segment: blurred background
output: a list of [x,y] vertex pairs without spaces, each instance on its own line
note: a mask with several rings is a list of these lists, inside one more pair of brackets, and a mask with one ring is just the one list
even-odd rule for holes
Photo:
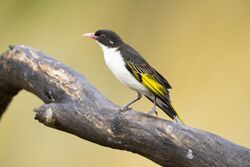
[[[124,40],[135,48],[160,72],[166,77],[172,86],[171,94],[172,102],[187,125],[214,133],[243,146],[250,147],[250,88],[250,0],[213,0],[209,1],[201,0],[125,0],[121,1],[73,0],[69,1],[63,0],[59,1],[53,0],[0,0],[1,7],[0,14],[0,53],[4,52],[9,44],[25,44],[42,50],[83,74],[94,86],[115,103],[122,105],[134,98],[136,94],[118,82],[105,65],[101,49],[96,43],[89,39],[80,37],[82,33],[92,32],[101,29],[111,29],[117,32]],[[148,166],[153,167],[158,165],[153,162],[135,154],[103,147],[80,139],[76,137],[44,126],[33,119],[34,115],[33,109],[39,107],[43,102],[32,94],[22,91],[15,98],[0,122],[0,167],[44,167],[55,166],[66,167],[71,166],[78,167],[89,166],[128,167]],[[149,111],[153,105],[145,98],[133,106],[138,111]],[[160,117],[168,119],[166,115],[159,111]]]

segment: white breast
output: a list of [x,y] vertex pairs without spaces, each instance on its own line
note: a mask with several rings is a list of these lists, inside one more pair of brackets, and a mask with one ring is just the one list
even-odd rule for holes
[[109,48],[99,43],[98,43],[101,47],[103,51],[106,64],[108,67],[118,80],[120,80],[124,85],[145,95],[148,95],[150,92],[147,88],[134,78],[130,72],[126,69],[124,60],[123,59],[120,54],[120,51],[117,50],[117,48]]

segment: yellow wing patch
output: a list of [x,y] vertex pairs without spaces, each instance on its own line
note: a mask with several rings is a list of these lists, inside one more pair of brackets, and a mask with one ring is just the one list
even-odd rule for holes
[[147,74],[141,74],[142,80],[142,84],[144,85],[154,93],[159,96],[164,96],[164,95],[166,92],[165,88],[151,76]]
[[127,64],[129,68],[128,68],[134,77],[150,90],[152,92],[156,95],[163,98],[167,91],[165,87],[157,81],[154,77],[149,74],[143,72],[147,72],[148,71],[139,68],[132,64],[128,63]]

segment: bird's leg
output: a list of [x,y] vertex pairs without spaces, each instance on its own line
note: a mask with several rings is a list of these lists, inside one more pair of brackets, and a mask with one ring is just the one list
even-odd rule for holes
[[137,93],[137,97],[133,100],[127,104],[122,107],[121,109],[122,111],[126,111],[131,109],[133,108],[128,107],[137,101],[141,99],[142,95],[138,92]]
[[157,117],[158,114],[156,110],[156,96],[154,96],[154,102],[153,107],[148,113],[148,114],[153,115],[155,114]]

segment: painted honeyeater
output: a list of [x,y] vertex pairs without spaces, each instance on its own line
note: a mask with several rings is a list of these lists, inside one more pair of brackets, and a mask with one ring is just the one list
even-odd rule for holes
[[175,120],[177,123],[184,124],[171,104],[169,94],[169,90],[171,87],[167,80],[158,72],[142,57],[140,53],[127,44],[114,32],[110,30],[99,30],[94,33],[88,33],[81,35],[89,37],[95,40],[99,44],[103,51],[104,57],[106,64],[115,77],[120,81],[126,86],[131,89],[137,92],[137,97],[127,104],[120,109],[124,111],[131,109],[130,105],[141,99],[142,95],[148,98],[153,104],[153,108],[149,112],[149,114],[156,114],[156,106],[163,110],[170,118]]

